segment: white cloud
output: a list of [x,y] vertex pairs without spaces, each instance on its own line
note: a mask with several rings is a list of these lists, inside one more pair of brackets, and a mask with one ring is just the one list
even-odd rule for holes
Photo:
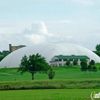
[[[73,38],[71,37],[73,36],[69,35],[57,34],[49,33],[45,24],[43,21],[37,21],[32,23],[31,27],[25,28],[23,31],[18,33],[17,31],[17,33],[13,31],[13,28],[11,32],[11,29],[9,27],[7,31],[6,29],[3,33],[3,30],[1,34],[0,32],[0,44],[1,42],[0,47],[2,47],[4,51],[4,48],[5,50],[8,46],[7,46],[8,45],[10,44],[15,45],[22,45],[20,44],[25,45],[29,45],[41,43],[48,42],[55,42],[59,41],[59,42],[67,40],[68,41]],[[7,47],[5,49],[5,46],[6,44]],[[8,31],[9,29],[10,31]]]
[[24,36],[27,38],[32,42],[36,44],[39,43],[47,41],[45,40],[49,40],[49,38],[50,38],[54,35],[51,33],[49,33],[44,22],[42,21],[37,21],[33,23],[30,29],[25,29],[23,33],[27,34]]
[[93,4],[93,0],[71,0],[74,2],[80,3],[85,5],[89,5]]
[[[24,28],[24,30],[20,32],[21,31],[17,32],[13,31],[13,28],[8,28],[8,29],[6,28],[4,32],[0,32],[0,50],[4,50],[5,48],[5,50],[9,49],[8,45],[10,44],[15,45],[27,45],[27,46],[40,43],[49,42],[61,42],[74,43],[85,46],[85,47],[92,48],[93,51],[93,49],[98,42],[99,44],[100,30],[99,25],[97,28],[96,24],[93,23],[93,25],[88,21],[89,22],[84,21],[83,23],[82,20],[79,24],[77,21],[77,24],[73,24],[73,23],[69,25],[70,24],[65,24],[57,23],[53,24],[53,23],[49,25],[54,25],[55,27],[49,28],[49,30],[53,30],[51,33],[49,33],[47,27],[43,21],[36,21],[38,22],[34,22],[26,28]],[[0,28],[0,30],[4,30],[4,28]],[[52,29],[54,28],[54,30]],[[22,24],[23,26],[23,23]],[[84,24],[81,24],[82,23]],[[88,23],[90,24],[87,24]],[[17,31],[17,28],[16,29]],[[95,40],[97,41],[94,41]]]
[[26,34],[39,34],[43,35],[52,36],[52,34],[50,33],[48,33],[45,23],[42,21],[35,21],[37,22],[33,22],[30,28],[26,29],[28,28],[24,29],[23,33],[24,32]]
[[[46,41],[49,41],[50,39],[53,35],[52,33],[49,33],[44,22],[42,21],[38,21],[34,22],[30,25],[32,26],[28,25],[30,26],[24,26],[24,30],[23,27],[21,28],[17,27],[17,26],[16,24],[13,28],[12,24],[11,27],[7,27],[8,25],[9,24],[2,23],[0,30],[0,50],[3,50],[8,49],[6,50],[10,49],[8,47],[9,44],[16,45],[22,45],[20,44],[26,45],[30,45],[35,44],[42,43]],[[20,26],[24,24],[23,23],[21,24],[20,25]],[[23,29],[23,31],[21,30]],[[28,28],[25,28],[26,27]]]
[[33,35],[25,35],[26,38],[31,42],[35,44],[37,44],[42,43],[46,41],[46,38],[44,36],[35,34],[31,34]]

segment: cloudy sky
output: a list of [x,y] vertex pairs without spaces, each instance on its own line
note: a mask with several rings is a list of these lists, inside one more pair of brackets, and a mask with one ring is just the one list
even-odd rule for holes
[[25,45],[29,46],[35,44],[47,42],[64,42],[77,44],[85,47],[91,50],[95,50],[95,46],[100,43],[100,0],[0,0],[0,51],[9,49],[8,45],[10,44],[15,45]]

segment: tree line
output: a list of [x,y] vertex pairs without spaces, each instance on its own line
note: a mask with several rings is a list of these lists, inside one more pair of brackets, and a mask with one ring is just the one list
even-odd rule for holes
[[87,62],[87,60],[85,59],[83,59],[80,64],[81,66],[81,71],[85,73],[87,71],[91,72],[89,73],[94,72],[94,73],[97,72],[97,67],[95,65],[95,61],[93,60],[90,61],[88,65]]
[[[95,65],[95,61],[93,60],[90,61],[89,64],[88,64],[86,59],[81,59],[80,65],[81,67],[81,71],[84,72],[89,71],[90,73],[92,72],[96,73],[94,72],[97,72],[97,67]],[[74,66],[78,65],[78,63],[77,59],[74,59],[73,63],[72,64],[70,60],[68,60],[66,61],[66,65],[69,66]],[[100,68],[99,67],[99,69],[100,69]]]
[[3,51],[1,52],[0,50],[0,61],[6,57],[9,53],[9,51]]

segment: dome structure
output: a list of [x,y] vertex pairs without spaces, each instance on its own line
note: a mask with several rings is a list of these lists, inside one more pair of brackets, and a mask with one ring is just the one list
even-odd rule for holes
[[4,68],[5,67],[10,68],[19,67],[19,65],[21,62],[21,60],[24,55],[28,56],[30,55],[39,53],[40,54],[44,57],[45,57],[46,61],[49,63],[54,56],[59,55],[84,55],[88,56],[88,57],[96,62],[100,62],[100,58],[94,53],[88,49],[85,48],[81,46],[75,44],[65,43],[43,43],[45,44],[40,44],[27,47],[24,47],[15,51],[11,53],[3,59],[0,63],[0,68]]

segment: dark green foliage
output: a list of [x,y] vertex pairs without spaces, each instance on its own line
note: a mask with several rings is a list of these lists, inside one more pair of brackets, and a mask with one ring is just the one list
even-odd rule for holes
[[85,66],[86,67],[81,67],[81,71],[86,72],[87,71],[87,67]]
[[49,71],[48,70],[48,75],[49,79],[53,79],[55,75],[55,72],[51,67]]
[[26,55],[22,58],[19,69],[18,68],[18,72],[20,72],[22,74],[25,72],[29,71],[29,66],[28,57]]
[[97,67],[95,66],[93,66],[92,70],[94,73],[97,72]]
[[95,66],[95,61],[93,60],[91,60],[89,64],[93,66],[94,64]]
[[5,56],[0,56],[0,62],[4,57]]
[[0,53],[0,61],[6,57],[9,53],[7,50],[7,52],[5,51],[1,52]]
[[94,51],[94,53],[98,55],[100,58],[100,51]]
[[26,55],[22,58],[19,69],[18,68],[18,72],[21,72],[23,75],[23,73],[28,71],[29,72],[30,72],[32,76],[32,80],[34,80],[34,74],[38,72],[43,73],[47,73],[47,71],[48,71],[50,67],[48,63],[46,62],[45,58],[38,54],[34,55],[35,54],[31,55],[28,57]]
[[95,51],[93,52],[98,55],[100,58],[100,44],[97,44],[95,48],[97,50]]
[[0,55],[2,55],[2,52],[0,50]]
[[95,65],[95,61],[93,60],[91,60],[88,66],[88,71],[93,71],[94,73],[97,72],[97,67]]
[[87,70],[87,60],[86,59],[82,59],[81,64],[80,62],[81,66],[81,71],[86,72]]
[[100,51],[100,44],[97,44],[96,47],[96,51]]
[[2,51],[2,53],[4,56],[5,57],[9,54],[11,53],[8,51]]
[[89,64],[87,69],[90,73],[92,70],[92,65]]
[[79,62],[75,59],[74,58],[73,65],[77,65],[78,63]]
[[67,60],[66,63],[67,66],[71,65],[70,64],[70,60]]

